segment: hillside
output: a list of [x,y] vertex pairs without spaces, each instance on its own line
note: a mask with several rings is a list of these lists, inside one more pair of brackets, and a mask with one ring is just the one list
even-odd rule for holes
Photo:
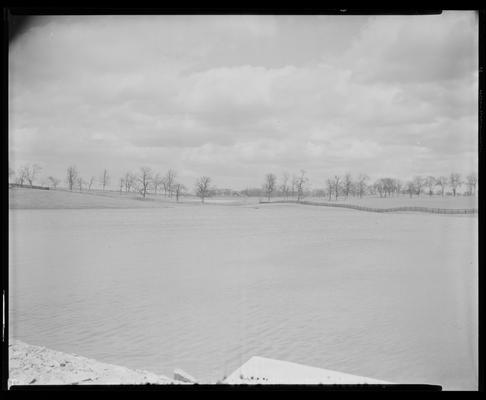
[[79,209],[102,208],[136,208],[159,207],[168,207],[167,203],[159,200],[147,199],[138,199],[134,193],[130,197],[113,192],[108,195],[95,192],[72,192],[64,190],[45,190],[21,188],[13,188],[9,190],[9,209]]

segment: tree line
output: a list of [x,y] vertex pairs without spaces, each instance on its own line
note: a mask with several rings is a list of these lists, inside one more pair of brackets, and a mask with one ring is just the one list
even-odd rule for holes
[[[158,172],[154,172],[150,167],[142,167],[136,172],[127,171],[117,182],[117,186],[120,193],[138,193],[144,198],[149,194],[163,194],[169,198],[175,198],[176,202],[180,200],[181,196],[187,192],[186,186],[176,180],[177,174],[175,170],[170,169],[163,175]],[[77,184],[79,191],[83,191],[83,181],[85,184],[85,190],[90,190],[95,178],[91,177],[89,181],[84,181],[75,166],[71,166],[67,168],[66,179],[69,191],[75,189]],[[99,182],[103,191],[112,183],[112,178],[108,170],[105,168],[100,176]],[[203,201],[206,196],[206,191],[199,192]],[[204,177],[201,177],[197,183]]]
[[[163,175],[158,172],[154,172],[150,167],[142,167],[136,172],[126,172],[118,181],[118,190],[120,193],[138,193],[144,198],[149,194],[164,194],[164,197],[173,198],[178,202],[184,194],[188,193],[186,186],[177,180],[177,174],[174,169],[170,169]],[[107,169],[103,170],[98,180],[92,175],[88,180],[82,176],[75,165],[71,165],[66,170],[65,182],[69,191],[92,191],[94,183],[99,183],[103,192],[112,182],[112,177]],[[38,164],[29,165],[21,166],[17,172],[9,167],[9,182],[13,180],[17,184],[21,186],[33,186],[35,180],[38,179],[41,168]],[[206,176],[201,176],[196,181],[194,187],[194,194],[200,198],[202,202],[208,197],[217,192],[216,188],[211,186],[212,180]],[[43,183],[56,190],[62,180],[50,175]]]
[[[372,182],[366,174],[361,174],[354,178],[348,173],[342,176],[337,174],[326,179],[324,188],[311,190],[307,185],[309,183],[304,170],[290,178],[288,173],[284,173],[279,185],[276,174],[270,173],[265,175],[264,182],[261,189],[255,188],[246,190],[247,195],[265,196],[269,202],[272,196],[287,198],[296,198],[299,202],[304,196],[325,197],[329,200],[336,200],[340,197],[347,198],[351,196],[361,198],[365,195],[377,195],[384,198],[406,194],[411,197],[426,194],[430,196],[437,194],[442,195],[449,194],[456,196],[459,187],[466,185],[465,195],[475,196],[478,179],[476,172],[469,174],[463,179],[459,173],[452,173],[448,176],[416,176],[412,179],[405,182],[395,178],[385,177]],[[445,192],[448,187],[452,192]]]
[[[287,199],[295,198],[300,202],[305,196],[324,197],[328,200],[343,198],[347,198],[351,196],[360,198],[366,195],[378,195],[383,198],[406,194],[411,197],[426,194],[430,196],[437,194],[442,196],[449,194],[456,196],[458,189],[462,186],[466,186],[466,195],[476,195],[476,190],[478,178],[476,173],[471,173],[463,179],[459,173],[452,173],[448,176],[416,176],[405,182],[395,178],[385,177],[372,182],[367,174],[360,174],[354,178],[349,172],[343,175],[335,175],[326,179],[324,187],[311,190],[306,171],[302,170],[291,176],[288,172],[284,172],[279,180],[274,173],[267,173],[264,177],[264,181],[261,187],[235,191],[231,189],[218,189],[212,186],[212,179],[207,176],[199,177],[194,184],[194,194],[200,198],[202,202],[211,195],[265,196],[269,202],[273,195]],[[148,167],[141,167],[137,172],[126,172],[117,182],[119,193],[138,193],[144,198],[149,194],[163,194],[168,198],[173,198],[178,202],[183,195],[188,194],[188,188],[177,180],[177,173],[174,169],[170,169],[164,174],[154,171]],[[112,182],[112,178],[108,170],[104,169],[97,180],[93,175],[88,179],[83,178],[75,165],[67,167],[65,181],[69,190],[91,191],[96,181],[104,192]],[[28,164],[19,168],[17,172],[9,168],[9,181],[13,180],[21,186],[33,186],[42,169],[38,164]],[[49,176],[46,183],[51,188],[57,188],[61,182],[57,177]],[[448,187],[451,192],[445,192]]]

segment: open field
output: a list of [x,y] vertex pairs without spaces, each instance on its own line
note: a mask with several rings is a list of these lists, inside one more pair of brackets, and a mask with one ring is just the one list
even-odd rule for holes
[[477,385],[477,217],[420,214],[378,214],[342,209],[285,204],[251,204],[231,207],[215,204],[171,203],[169,207],[118,209],[10,209],[10,337],[70,353],[75,353],[104,362],[169,376],[175,368],[182,368],[202,382],[216,382],[253,356],[257,355],[399,383],[434,383],[449,388],[475,389]]
[[[173,206],[176,202],[174,198],[170,199],[163,196],[150,194],[144,199],[137,193],[122,193],[111,191],[72,192],[65,190],[44,190],[21,188],[14,188],[9,190],[9,207],[13,209],[78,209],[101,208],[145,208]],[[305,201],[347,204],[378,208],[385,208],[415,206],[451,209],[457,209],[478,208],[477,197],[467,196],[447,197],[433,196],[425,196],[409,198],[409,196],[403,196],[387,198],[382,198],[374,196],[368,196],[361,199],[353,197],[346,199],[342,197],[330,201],[326,198],[306,197]],[[247,205],[258,204],[259,200],[266,201],[265,197],[213,197],[206,199],[206,204]],[[200,203],[200,199],[191,195],[182,197],[179,205]],[[278,197],[272,197],[270,201],[280,201],[285,199]]]
[[[175,198],[167,198],[162,195],[156,195],[150,194],[144,199],[138,193],[122,193],[111,191],[90,191],[80,192],[64,190],[44,190],[25,188],[13,188],[9,190],[9,208],[14,209],[92,209],[115,208],[152,208],[173,206],[176,202]],[[226,197],[222,198],[210,198],[206,199],[206,204],[228,204],[235,205],[254,204],[258,203],[258,198],[241,198]],[[192,195],[182,197],[178,205],[200,203],[200,199]]]
[[149,200],[143,201],[138,200],[135,195],[127,196],[115,196],[114,191],[110,195],[99,192],[72,192],[64,190],[44,190],[21,188],[9,189],[9,207],[12,209],[78,209],[101,208],[145,208],[167,206],[163,203]]

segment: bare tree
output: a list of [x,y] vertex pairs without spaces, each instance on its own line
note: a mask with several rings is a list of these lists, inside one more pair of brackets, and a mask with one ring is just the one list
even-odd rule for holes
[[90,180],[88,182],[88,191],[91,191],[92,186],[95,180],[94,176],[91,176]]
[[291,197],[293,198],[295,195],[295,193],[297,185],[298,177],[297,177],[294,175],[293,174],[291,181]]
[[287,199],[289,194],[290,189],[289,186],[288,181],[289,183],[289,174],[286,172],[284,172],[282,180],[282,183],[280,187],[281,192],[285,199]]
[[84,181],[84,179],[82,177],[78,176],[76,180],[76,182],[78,186],[80,192],[81,192],[83,187]]
[[378,192],[380,197],[386,196],[385,188],[385,184],[383,180],[384,179],[379,179],[373,184],[373,188],[374,188],[376,192]]
[[120,179],[120,184],[119,191],[121,195],[122,193],[122,191],[125,184],[125,181],[123,177],[121,178]]
[[333,192],[334,184],[332,179],[330,178],[328,178],[326,182],[327,186],[327,188],[328,200],[331,201],[332,196]]
[[391,178],[384,178],[385,184],[385,189],[389,197],[393,196],[393,193],[394,195],[396,189],[395,184],[395,179]]
[[449,179],[449,184],[453,192],[453,195],[456,196],[457,189],[462,183],[460,174],[456,173],[451,173]]
[[52,176],[49,176],[48,179],[49,183],[50,181],[50,186],[54,188],[55,190],[60,182],[60,180]]
[[435,185],[436,187],[436,182],[435,177],[431,176],[427,176],[425,179],[424,183],[425,185],[429,190],[429,196],[432,196],[433,194],[433,189]]
[[204,199],[209,196],[210,192],[210,186],[211,180],[210,178],[206,176],[201,176],[196,182],[195,187],[196,191],[196,195],[201,198],[201,202],[204,203]]
[[41,170],[40,166],[36,164],[31,165],[27,164],[28,165],[25,165],[19,170],[18,175],[18,180],[21,185],[22,185],[26,182],[28,182],[30,186],[33,186],[33,184],[38,174]]
[[161,184],[162,185],[164,181],[164,180],[159,173],[158,173],[154,176],[153,181],[154,194],[157,195],[157,191]]
[[71,192],[78,176],[78,172],[76,168],[76,166],[69,166],[67,170],[67,181],[69,189]]
[[476,188],[478,179],[476,173],[470,173],[466,178],[466,182],[469,189],[469,191],[468,189],[470,195],[476,195]]
[[17,183],[22,186],[23,186],[26,181],[27,181],[29,172],[28,170],[28,166],[22,166],[17,172]]
[[352,177],[350,173],[346,173],[344,177],[343,186],[343,191],[346,198],[348,198],[350,191],[351,191],[353,182],[352,181]]
[[339,199],[338,198],[339,192],[340,187],[341,177],[340,177],[336,175],[335,174],[333,186],[335,196],[335,200]]
[[129,192],[134,185],[136,180],[133,174],[129,172],[128,171],[125,175],[124,179],[125,185],[125,192]]
[[172,169],[169,169],[166,174],[164,178],[162,183],[164,187],[165,194],[166,196],[168,192],[169,193],[169,197],[172,197],[173,186],[175,181],[176,175],[176,171]]
[[275,189],[276,185],[276,177],[274,174],[270,173],[265,176],[265,181],[263,187],[264,190],[267,196],[268,201],[270,201],[271,196]]
[[417,196],[420,196],[422,189],[425,185],[425,180],[423,177],[419,176],[415,176],[413,180],[413,182],[416,192]]
[[140,171],[140,175],[137,178],[138,185],[139,191],[142,195],[144,199],[145,198],[148,191],[152,182],[152,171],[150,168],[146,167],[141,167]]
[[445,187],[447,186],[448,182],[448,178],[444,176],[437,177],[435,181],[437,186],[440,186],[441,190],[441,196],[444,196]]
[[395,190],[395,183],[394,179],[390,178],[383,178],[379,180],[379,187],[383,193],[384,197],[391,196]]
[[412,198],[413,194],[415,191],[415,186],[413,181],[409,181],[406,183],[406,187],[408,194],[409,192],[410,198]]
[[305,173],[307,173],[303,170],[300,171],[300,176],[297,177],[296,184],[297,196],[297,201],[301,201],[303,199],[305,190],[305,186],[308,182],[308,178],[305,177]]
[[104,191],[106,186],[109,185],[110,181],[110,176],[107,169],[104,169],[101,179],[102,186],[102,190]]
[[394,191],[395,191],[397,195],[400,195],[402,186],[402,182],[398,179],[394,179],[393,183],[394,185]]
[[183,184],[179,183],[175,183],[174,186],[175,193],[176,197],[176,201],[179,202],[179,199],[182,194],[186,191],[186,187]]
[[365,192],[367,184],[366,182],[370,179],[369,178],[366,174],[360,174],[357,181],[357,189],[359,197],[362,198]]

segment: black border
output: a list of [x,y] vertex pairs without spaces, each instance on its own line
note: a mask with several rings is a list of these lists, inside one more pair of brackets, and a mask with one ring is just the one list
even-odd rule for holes
[[[76,6],[45,5],[40,7],[24,3],[2,9],[2,99],[1,106],[2,120],[2,142],[5,156],[3,160],[4,176],[8,182],[7,170],[8,164],[8,53],[10,33],[9,23],[11,16],[48,15],[102,15],[199,14],[204,15],[213,14],[282,15],[409,15],[439,14],[443,9],[433,8],[428,9],[398,8],[394,9],[328,8],[309,6],[281,8],[261,7],[185,7],[103,7],[99,5]],[[251,392],[264,390],[273,392],[290,391],[367,391],[398,391],[411,392],[438,391],[442,390],[441,386],[435,385],[225,385],[197,385],[47,385],[11,386],[9,391],[170,391],[182,392],[199,391],[238,391]],[[3,209],[2,219],[6,222],[3,226],[1,246],[2,266],[2,295],[4,295],[4,306],[2,313],[5,319],[5,326],[1,349],[2,392],[7,390],[8,370],[8,339],[9,335],[8,304],[8,224],[9,217],[8,204],[8,190],[5,182],[2,199]],[[485,27],[486,9],[468,8],[477,11],[479,26],[479,74],[478,111],[478,136],[479,176],[484,169],[483,144],[482,138],[484,131],[484,107],[485,85],[484,79],[485,43]],[[478,367],[478,391],[484,391],[484,339],[482,335],[484,329],[483,310],[484,294],[481,289],[484,285],[484,273],[480,267],[484,252],[482,244],[484,216],[478,211],[479,230],[478,235],[478,301],[479,320]],[[478,197],[479,209],[483,204],[483,198]],[[464,9],[454,6],[454,10]]]

